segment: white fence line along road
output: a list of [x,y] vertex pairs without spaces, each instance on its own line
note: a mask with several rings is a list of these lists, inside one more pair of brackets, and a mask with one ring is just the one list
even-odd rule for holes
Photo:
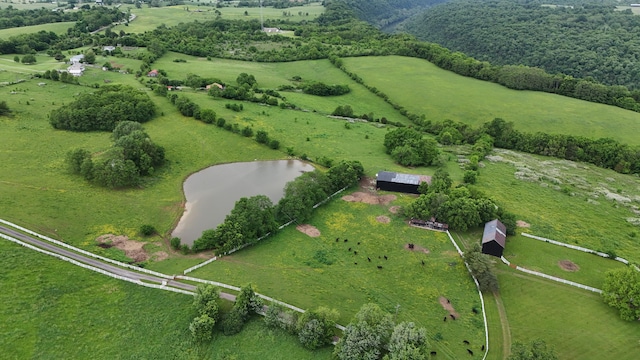
[[488,355],[489,349],[489,339],[488,324],[486,316],[485,305],[479,283],[471,271],[470,267],[464,260],[464,254],[458,245],[453,238],[449,231],[447,229],[446,233],[459,254],[463,260],[463,264],[464,263],[476,286],[480,300],[481,304],[485,334],[485,351],[482,360],[485,360]]
[[[590,249],[574,245],[569,244],[554,240],[534,235],[526,233],[520,233],[524,236],[533,239],[549,243],[556,245],[565,247],[584,252],[594,254],[606,258],[611,258],[608,254],[600,252]],[[638,271],[640,270],[636,265],[632,264],[627,260],[621,257],[616,257],[612,259],[623,263],[626,265],[630,265]]]
[[547,279],[579,288],[593,292],[602,293],[602,290],[592,287],[560,278],[552,276],[542,273],[530,270],[516,265],[512,265],[505,257],[501,257],[502,262],[511,267],[515,266],[516,270]]
[[[24,232],[62,247],[69,249],[87,256],[95,258],[112,264],[159,277],[167,279],[171,279],[174,277],[171,276],[136,266],[124,263],[108,258],[98,255],[82,249],[80,249],[60,241],[48,237],[2,219],[0,219],[0,223],[7,225]],[[12,230],[0,226],[0,230],[7,230],[12,231]]]
[[175,288],[166,286],[166,280],[162,285],[158,285],[144,282],[139,279],[134,279],[130,277],[115,274],[111,272],[89,265],[80,262],[62,255],[42,249],[7,235],[0,233],[0,237],[30,249],[56,258],[70,263],[77,266],[114,278],[120,280],[147,287],[155,288],[194,296],[195,292]]

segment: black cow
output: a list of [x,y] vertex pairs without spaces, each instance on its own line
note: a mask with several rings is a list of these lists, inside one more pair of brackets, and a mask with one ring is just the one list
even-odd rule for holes
[[344,239],[345,244],[347,241],[348,243],[348,239]]
[[357,255],[357,251],[354,251],[354,255]]
[[348,248],[349,253],[352,249],[350,248],[352,247]]
[[371,260],[368,256],[367,259],[370,263],[371,261]]
[[448,316],[450,316],[452,320],[456,320],[456,319],[455,315],[451,314]]
[[476,308],[472,308],[472,312],[475,314],[478,314],[478,310]]
[[358,263],[356,262],[353,263],[356,265],[358,265]]
[[444,323],[445,322],[447,321],[447,317],[445,316],[443,319]]
[[339,242],[339,238],[335,238],[337,239],[334,241]]
[[436,356],[437,354],[437,352],[435,351],[431,351],[430,354],[432,356]]
[[474,355],[472,350],[468,349],[467,348],[468,353],[472,356]]
[[379,269],[383,269],[383,267],[379,265],[376,267]]
[[485,349],[485,345],[482,345],[481,348],[482,351],[486,350]]
[[463,343],[467,345],[471,344],[468,342],[470,341],[465,340],[463,340]]
[[424,267],[425,263],[423,259],[421,262]]
[[360,242],[358,242],[357,245],[360,245]]

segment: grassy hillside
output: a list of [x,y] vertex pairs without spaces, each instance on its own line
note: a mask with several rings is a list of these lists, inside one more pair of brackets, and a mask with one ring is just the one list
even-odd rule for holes
[[53,32],[57,34],[62,34],[66,33],[67,29],[74,26],[74,22],[60,22],[58,23],[52,23],[37,25],[20,27],[16,28],[0,29],[0,38],[4,39],[9,37],[27,33],[35,33],[41,31]]
[[393,57],[364,57],[344,59],[344,64],[348,70],[362,77],[365,83],[378,89],[412,113],[423,114],[429,119],[439,121],[447,119],[468,123],[476,126],[499,117],[514,122],[516,129],[529,132],[559,133],[585,136],[592,138],[609,137],[628,144],[639,145],[640,139],[634,135],[640,131],[640,114],[618,108],[540,92],[510,90],[499,85],[457,75],[451,72],[445,71],[422,59],[391,56]]

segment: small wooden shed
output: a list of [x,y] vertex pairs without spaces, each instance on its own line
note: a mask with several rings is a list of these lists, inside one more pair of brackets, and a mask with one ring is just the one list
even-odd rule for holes
[[482,253],[498,257],[502,257],[506,242],[506,229],[505,225],[501,223],[498,219],[486,222],[482,239]]
[[381,190],[398,192],[419,194],[418,189],[420,183],[425,182],[429,184],[431,183],[431,176],[406,174],[384,171],[380,171],[376,176],[376,188]]

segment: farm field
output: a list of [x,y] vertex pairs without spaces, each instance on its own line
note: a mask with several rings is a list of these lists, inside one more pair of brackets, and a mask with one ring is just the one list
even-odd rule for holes
[[[130,9],[132,14],[137,16],[135,20],[126,25],[118,25],[112,28],[113,32],[123,30],[129,33],[140,33],[153,30],[160,25],[172,26],[182,23],[197,21],[203,22],[216,19],[219,16],[214,12],[217,10],[221,13],[220,17],[223,19],[236,20],[260,20],[260,9],[254,7],[246,8],[226,7],[218,8],[205,6],[199,7],[194,4],[190,5],[180,5],[155,8],[145,7],[138,9],[132,6],[124,6],[123,10]],[[306,6],[301,6],[284,9],[275,9],[271,7],[264,7],[262,11],[265,22],[273,20],[302,21],[307,21],[312,20],[324,12],[324,7],[319,3],[313,3]],[[284,16],[283,11],[291,12],[291,16]],[[304,15],[300,16],[298,12],[308,13],[308,16]],[[246,10],[249,15],[243,15]]]
[[[73,22],[60,22],[56,23],[52,23],[36,25],[14,28],[0,29],[0,38],[5,39],[14,36],[27,33],[34,33],[42,31],[53,32],[59,35],[66,33],[68,28],[73,27],[75,23]],[[0,7],[4,4],[0,3]]]
[[[253,282],[257,291],[306,309],[326,306],[337,309],[341,316],[339,322],[345,326],[362,305],[373,301],[393,314],[399,303],[398,321],[412,321],[427,328],[432,346],[440,353],[449,354],[454,358],[468,356],[462,344],[463,339],[469,340],[478,351],[484,342],[484,329],[481,316],[473,313],[472,308],[480,308],[480,301],[474,284],[468,276],[467,271],[446,234],[410,227],[399,217],[389,212],[389,206],[406,204],[413,197],[400,195],[398,199],[388,205],[372,205],[348,202],[339,199],[319,208],[310,223],[320,231],[320,237],[310,237],[290,226],[272,238],[214,262],[193,272],[193,276],[239,285]],[[448,298],[460,316],[457,321],[442,322],[447,313],[439,302],[441,296]],[[404,249],[410,241],[420,248],[428,249],[429,253]]]
[[640,348],[638,341],[640,330],[637,323],[622,321],[615,310],[604,304],[599,294],[594,293],[523,274],[504,266],[498,271],[501,292],[506,310],[513,341],[528,341],[535,338],[542,338],[549,345],[553,345],[560,359],[635,359]]
[[427,120],[441,121],[448,119],[478,126],[495,118],[500,118],[514,123],[516,129],[523,131],[570,134],[594,138],[609,137],[634,146],[640,144],[640,138],[634,135],[640,132],[640,114],[618,108],[540,92],[511,90],[500,85],[465,77],[443,70],[425,60],[420,59],[395,56],[387,57],[361,57],[344,59],[345,67],[362,78],[367,85],[374,86],[412,113],[426,115]]

